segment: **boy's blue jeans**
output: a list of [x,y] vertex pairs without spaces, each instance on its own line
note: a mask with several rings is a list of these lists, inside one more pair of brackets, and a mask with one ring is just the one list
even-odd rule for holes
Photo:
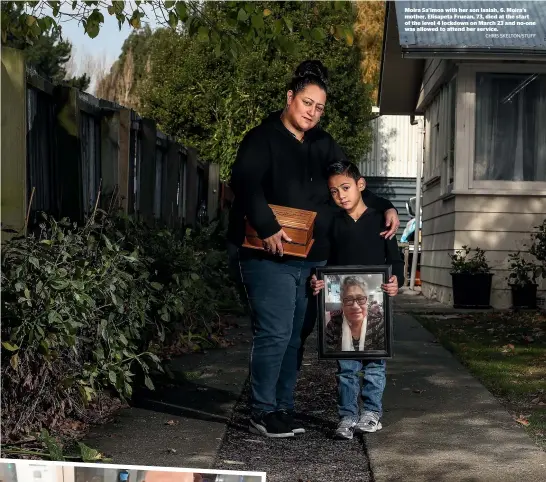
[[250,361],[251,383],[251,409],[253,414],[282,410],[294,410],[294,393],[298,372],[298,353],[301,342],[301,331],[309,297],[314,301],[309,284],[311,273],[314,268],[325,263],[296,259],[270,259],[244,255],[243,250],[239,250],[239,267],[251,310],[251,315],[254,334]]
[[[359,417],[359,409],[358,405],[360,392],[363,402],[363,411],[368,411],[377,412],[380,418],[383,412],[382,407],[382,399],[383,393],[386,383],[386,360],[372,360],[368,361],[352,360],[338,360],[338,371],[337,375],[338,383],[338,411],[340,418],[349,417]],[[359,376],[360,371],[363,373],[363,383],[361,388]]]

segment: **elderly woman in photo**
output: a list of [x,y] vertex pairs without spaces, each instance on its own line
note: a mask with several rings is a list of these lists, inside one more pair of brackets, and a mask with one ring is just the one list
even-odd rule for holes
[[[383,427],[380,420],[382,413],[382,396],[386,381],[385,366],[385,359],[369,360],[339,359],[336,377],[338,382],[338,411],[340,422],[336,431],[336,438],[353,439],[353,433],[375,432]],[[343,312],[333,315],[325,330],[327,348],[335,352],[381,350],[385,348],[385,323],[382,307],[376,302],[369,302],[368,286],[364,280],[357,276],[348,276],[341,282],[340,295]],[[358,404],[359,392],[362,402],[361,416]],[[363,381],[361,386],[359,374],[362,374]]]
[[345,278],[342,283],[340,294],[342,305],[342,311],[332,315],[325,331],[326,344],[330,351],[350,351],[383,350],[385,345],[385,325],[383,317],[383,311],[377,302],[369,303],[368,286],[364,280],[359,277],[350,276]]

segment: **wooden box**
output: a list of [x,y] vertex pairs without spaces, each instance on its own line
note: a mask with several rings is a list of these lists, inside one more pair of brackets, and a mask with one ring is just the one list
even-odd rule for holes
[[[314,244],[313,233],[314,224],[316,216],[316,212],[274,205],[269,205],[282,228],[288,236],[292,239],[292,243],[283,242],[284,254],[299,257],[306,257]],[[252,227],[247,220],[246,224],[245,239],[242,247],[264,250],[263,243],[256,232]]]

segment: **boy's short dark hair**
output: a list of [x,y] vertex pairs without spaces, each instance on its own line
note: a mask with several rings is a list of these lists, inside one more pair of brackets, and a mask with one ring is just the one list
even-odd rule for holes
[[356,182],[363,177],[360,172],[357,166],[353,163],[349,161],[345,160],[341,160],[334,163],[329,166],[327,170],[327,178],[337,175],[344,175],[348,177],[353,178]]

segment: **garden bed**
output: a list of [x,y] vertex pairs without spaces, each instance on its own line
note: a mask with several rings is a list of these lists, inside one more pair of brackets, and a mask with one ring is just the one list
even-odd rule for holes
[[224,345],[223,333],[230,313],[242,313],[234,283],[228,278],[228,266],[222,233],[213,225],[198,232],[186,231],[180,232],[158,227],[149,227],[132,219],[97,212],[84,227],[46,217],[34,236],[23,237],[5,243],[2,252],[2,452],[8,456],[41,457],[59,460],[69,453],[69,459],[102,460],[101,454],[75,443],[86,431],[89,424],[104,423],[117,410],[129,401],[135,388],[144,385],[153,390],[156,375],[164,371],[164,361],[173,356]]

